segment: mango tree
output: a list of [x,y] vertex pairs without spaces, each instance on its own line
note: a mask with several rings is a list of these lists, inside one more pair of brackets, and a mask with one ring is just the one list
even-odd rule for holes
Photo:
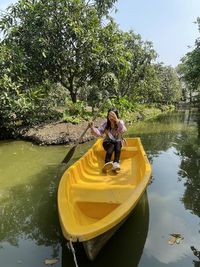
[[[116,28],[112,21],[107,20],[107,24],[102,27],[99,11],[95,6],[80,0],[61,0],[57,1],[51,0],[41,0],[37,1],[27,0],[22,0],[8,9],[9,13],[2,18],[0,22],[0,26],[4,33],[3,43],[11,49],[11,60],[12,64],[8,67],[12,70],[12,79],[16,82],[24,83],[24,88],[37,84],[40,84],[48,80],[54,83],[60,83],[69,91],[72,101],[76,102],[78,93],[80,89],[88,84],[92,81],[98,80],[107,70],[112,65],[113,57],[116,62],[117,60],[115,52],[116,48],[115,38]],[[104,13],[106,13],[106,7],[110,7],[114,1],[97,1],[99,5],[104,2]]]

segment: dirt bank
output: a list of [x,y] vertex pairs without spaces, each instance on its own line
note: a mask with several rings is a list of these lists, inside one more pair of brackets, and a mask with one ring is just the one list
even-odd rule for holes
[[[52,123],[40,126],[35,126],[29,129],[25,129],[25,128],[20,130],[18,135],[20,139],[32,141],[34,143],[41,145],[49,145],[68,144],[75,143],[76,141],[87,126],[89,122],[83,122],[79,124],[75,124],[62,122],[55,122],[53,123]],[[85,142],[94,139],[94,135],[93,137],[91,134],[89,129],[83,138],[82,142]],[[97,126],[102,122],[105,120],[100,118],[95,121],[95,125]]]

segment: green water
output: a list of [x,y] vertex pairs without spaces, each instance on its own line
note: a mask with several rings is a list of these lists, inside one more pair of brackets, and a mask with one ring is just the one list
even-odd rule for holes
[[[200,266],[200,260],[192,253],[191,245],[200,251],[200,119],[195,112],[178,111],[147,122],[142,122],[132,125],[129,129],[128,136],[140,136],[152,166],[152,181],[143,197],[133,213],[127,221],[106,245],[94,262],[89,262],[80,246],[75,247],[79,267],[87,266],[102,267],[106,266],[121,267],[159,267],[163,266],[176,267],[195,267]],[[60,164],[68,149],[64,146],[55,146],[43,147],[20,141],[0,141],[0,148],[0,267],[43,267],[45,259],[57,258],[58,262],[52,266],[74,267],[73,257],[62,237],[58,220],[56,196],[59,179],[63,172],[63,168]],[[180,244],[168,245],[169,233],[180,233],[184,238]],[[84,154],[94,141],[79,146],[74,157],[74,161]]]

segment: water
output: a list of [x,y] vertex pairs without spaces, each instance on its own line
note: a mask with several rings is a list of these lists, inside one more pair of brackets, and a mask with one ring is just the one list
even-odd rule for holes
[[[163,266],[174,267],[196,267],[200,265],[200,259],[195,255],[195,249],[200,250],[200,120],[195,112],[180,111],[146,122],[142,122],[135,124],[129,128],[128,136],[140,136],[152,166],[152,182],[148,187],[147,191],[134,211],[127,221],[107,244],[94,262],[88,261],[81,246],[75,246],[78,267],[90,266],[99,267],[105,266],[126,267],[159,267]],[[44,259],[58,259],[57,263],[52,266],[66,267],[75,267],[72,253],[69,250],[62,236],[58,219],[56,194],[59,180],[64,170],[60,163],[67,152],[68,148],[63,146],[40,147],[27,142],[15,141],[0,142],[0,267],[40,267],[45,266]],[[168,241],[171,233],[180,233],[184,238],[179,245],[169,245]],[[87,144],[79,145],[74,156],[74,161],[86,152],[93,142],[88,142]]]

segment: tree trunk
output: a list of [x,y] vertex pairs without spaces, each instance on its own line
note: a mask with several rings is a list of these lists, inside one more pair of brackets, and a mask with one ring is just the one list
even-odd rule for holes
[[72,75],[69,79],[69,89],[71,98],[73,103],[76,103],[77,101],[77,92],[78,91],[74,90],[74,83],[73,82],[74,78]]
[[192,102],[192,91],[190,89],[190,105]]
[[71,99],[73,103],[76,103],[77,101],[77,91],[74,92],[73,79],[74,78],[69,79],[69,86],[64,80],[63,78],[60,82],[62,85],[63,86],[70,92]]
[[70,95],[73,103],[76,103],[77,101],[77,94],[70,90]]

